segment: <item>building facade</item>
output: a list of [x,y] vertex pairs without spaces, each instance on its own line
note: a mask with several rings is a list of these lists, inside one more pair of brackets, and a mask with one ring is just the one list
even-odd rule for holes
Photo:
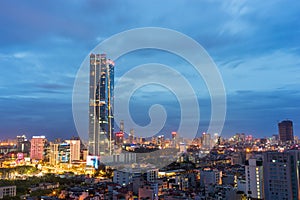
[[59,163],[58,156],[58,148],[59,144],[54,142],[50,142],[49,147],[49,163],[52,165],[57,165]]
[[70,162],[75,161],[79,161],[80,159],[80,147],[81,143],[79,139],[77,140],[71,139],[73,140],[66,140],[65,142],[69,144],[70,146]]
[[0,187],[0,199],[3,199],[5,197],[15,197],[16,195],[16,186],[3,186],[5,187]]
[[114,64],[112,60],[107,59],[105,54],[90,54],[90,64],[89,97],[89,155],[93,155],[97,156],[102,155],[112,154],[112,142],[113,138],[114,122],[113,112],[114,92]]
[[58,146],[58,159],[59,163],[70,163],[70,144],[66,142],[62,142],[64,143],[60,143]]
[[30,153],[30,159],[33,160],[43,160],[44,158],[44,151],[46,140],[45,136],[33,136],[30,142],[31,142]]
[[30,141],[28,141],[25,135],[20,135],[22,136],[17,136],[17,152],[20,152],[29,154],[30,150]]
[[299,175],[300,171],[300,150],[290,150],[283,152],[268,152],[264,153],[263,161],[264,175],[265,200],[296,200],[300,199],[300,179]]
[[278,123],[279,137],[280,141],[283,142],[292,141],[294,140],[293,129],[293,122],[289,120],[285,120]]
[[264,199],[264,184],[263,169],[263,165],[262,158],[251,158],[245,162],[245,166],[246,184],[246,192],[247,196],[256,199]]
[[204,168],[204,169],[200,171],[200,184],[206,186],[212,184],[222,184],[222,171],[217,170],[219,169]]
[[202,136],[202,148],[206,149],[210,149],[211,147],[211,135],[208,133],[203,133]]

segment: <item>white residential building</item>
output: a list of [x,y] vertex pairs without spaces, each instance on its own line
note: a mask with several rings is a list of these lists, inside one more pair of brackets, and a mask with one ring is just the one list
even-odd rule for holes
[[246,192],[247,196],[252,198],[259,199],[264,199],[264,184],[263,169],[263,165],[262,158],[250,158],[250,159],[246,161],[245,165],[246,185]]

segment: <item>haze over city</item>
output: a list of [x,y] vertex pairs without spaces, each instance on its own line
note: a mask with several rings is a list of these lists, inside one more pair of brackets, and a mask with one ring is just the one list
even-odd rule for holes
[[[25,134],[29,136],[36,135],[45,135],[51,139],[58,137],[67,138],[77,134],[72,117],[72,96],[73,86],[77,71],[85,58],[97,44],[115,34],[132,28],[153,27],[169,28],[186,34],[202,45],[217,65],[223,79],[227,97],[227,115],[222,135],[226,137],[238,133],[252,134],[257,137],[271,136],[278,133],[277,122],[290,118],[294,123],[294,134],[298,135],[300,129],[299,80],[300,68],[299,29],[299,2],[293,2],[293,7],[282,1],[263,2],[257,1],[233,1],[229,2],[207,1],[198,2],[194,1],[156,1],[146,2],[126,1],[121,5],[116,1],[49,1],[41,3],[36,1],[18,2],[18,6],[6,1],[0,3],[0,24],[3,28],[0,33],[0,62],[1,68],[0,93],[0,139]],[[116,82],[125,73],[137,65],[156,62],[168,65],[179,71],[190,83],[198,97],[201,117],[199,133],[206,131],[210,116],[210,97],[204,82],[200,76],[196,76],[190,65],[186,61],[166,52],[154,50],[141,50],[123,56],[115,62],[115,74]],[[170,133],[177,127],[180,120],[180,110],[175,96],[166,89],[156,85],[149,85],[137,91],[131,99],[131,109],[134,120],[141,125],[149,124],[148,109],[153,103],[164,105],[168,114],[167,124],[162,131]],[[154,75],[165,79],[163,74],[158,73]]]

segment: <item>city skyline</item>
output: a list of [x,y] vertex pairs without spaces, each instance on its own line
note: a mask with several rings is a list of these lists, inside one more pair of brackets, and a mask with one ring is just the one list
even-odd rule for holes
[[[288,118],[294,122],[294,135],[299,136],[300,125],[299,110],[299,69],[300,59],[299,52],[299,3],[295,2],[292,7],[282,1],[270,2],[242,2],[234,1],[218,3],[213,1],[193,2],[189,5],[183,1],[171,2],[137,3],[132,1],[124,2],[122,7],[115,1],[64,2],[60,2],[61,7],[57,9],[57,1],[40,3],[34,1],[27,3],[19,2],[16,8],[12,2],[0,2],[1,17],[0,24],[6,28],[1,31],[0,62],[1,66],[0,105],[1,116],[0,139],[24,134],[28,136],[37,135],[44,135],[52,139],[62,136],[66,138],[77,135],[72,116],[72,90],[75,77],[82,61],[98,43],[116,33],[133,28],[152,26],[168,28],[179,31],[193,38],[205,48],[217,65],[222,76],[227,94],[227,116],[222,135],[228,136],[243,132],[259,137],[270,136],[278,133],[278,122]],[[115,73],[116,81],[131,68],[143,63],[156,62],[167,64],[177,70],[191,82],[198,96],[201,112],[201,119],[199,133],[205,132],[210,116],[209,94],[201,77],[195,76],[192,70],[184,70],[189,67],[186,62],[164,52],[145,50],[125,55],[115,61],[118,68]],[[141,126],[149,123],[147,112],[155,94],[155,103],[160,103],[165,106],[169,116],[164,132],[171,133],[178,125],[180,117],[178,113],[178,103],[172,94],[163,88],[155,86],[148,86],[136,92],[132,99],[134,118]],[[155,76],[164,77],[163,73]],[[141,77],[147,75],[146,71]]]

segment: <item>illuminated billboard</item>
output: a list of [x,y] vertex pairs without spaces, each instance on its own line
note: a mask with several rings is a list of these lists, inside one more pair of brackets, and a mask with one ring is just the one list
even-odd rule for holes
[[87,161],[86,165],[90,167],[95,167],[93,168],[98,169],[100,164],[100,157],[98,156],[87,156]]

